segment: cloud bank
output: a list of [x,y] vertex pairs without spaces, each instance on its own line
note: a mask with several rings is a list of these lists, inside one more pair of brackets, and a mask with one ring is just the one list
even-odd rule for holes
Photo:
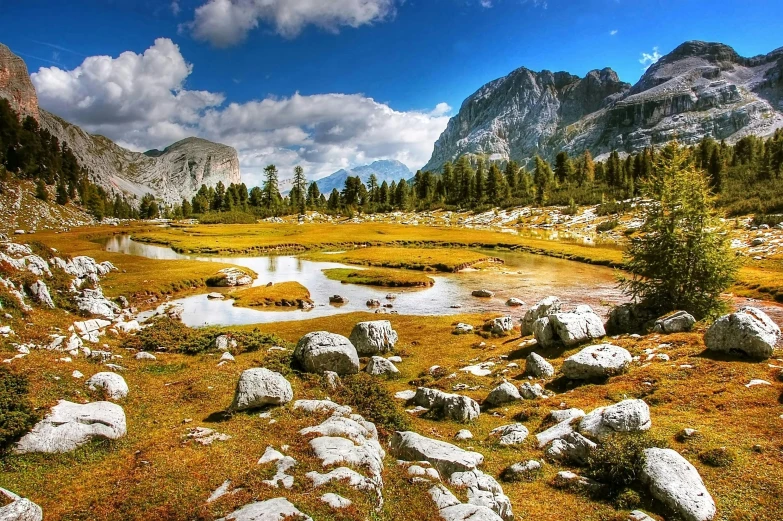
[[288,38],[296,37],[306,26],[312,25],[330,32],[338,32],[341,27],[356,27],[386,20],[395,16],[395,0],[210,0],[196,9],[193,20],[181,26],[181,30],[190,32],[194,38],[208,42],[217,47],[228,47],[238,44],[246,38],[249,32],[263,25],[272,27],[278,34]]
[[86,58],[81,65],[71,70],[63,70],[57,67],[43,67],[31,75],[41,106],[95,133],[100,133],[133,150],[160,149],[188,136],[197,136],[233,146],[238,150],[244,181],[250,186],[260,182],[262,167],[274,162],[287,178],[295,165],[302,165],[311,178],[318,178],[340,169],[369,163],[379,159],[396,159],[416,170],[428,161],[435,141],[446,126],[451,108],[444,102],[427,111],[398,111],[361,94],[332,93],[304,96],[296,93],[288,97],[273,97],[241,103],[227,103],[222,93],[187,89],[186,82],[194,67],[182,57],[178,46],[168,39],[159,37],[144,53],[126,52],[117,57],[95,56]]

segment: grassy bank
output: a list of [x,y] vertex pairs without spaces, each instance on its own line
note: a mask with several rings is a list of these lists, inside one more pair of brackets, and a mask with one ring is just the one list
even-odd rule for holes
[[410,270],[438,272],[454,272],[481,262],[491,261],[491,258],[484,254],[466,250],[447,248],[435,248],[369,247],[333,254],[319,252],[307,254],[308,259],[328,262],[328,261],[389,268],[402,268]]
[[324,269],[323,271],[327,278],[345,283],[363,285],[386,287],[426,287],[431,286],[435,283],[433,279],[421,273],[399,270],[375,268],[356,270],[349,268]]
[[257,286],[238,290],[230,293],[229,296],[235,300],[233,305],[243,307],[283,307],[287,308],[294,307],[302,307],[312,303],[309,291],[299,283],[294,281],[275,283],[270,286]]
[[205,289],[207,279],[213,276],[221,269],[233,266],[227,263],[205,262],[186,260],[159,260],[105,251],[101,245],[101,241],[118,233],[141,233],[149,227],[115,227],[105,226],[87,228],[61,233],[38,233],[24,238],[25,241],[39,241],[59,251],[62,255],[71,256],[86,255],[94,258],[100,262],[108,260],[116,266],[119,271],[110,273],[102,279],[101,284],[106,295],[110,297],[125,296],[132,299],[142,299]]
[[511,249],[608,266],[618,266],[622,260],[621,250],[607,246],[599,247],[576,243],[555,241],[495,231],[448,227],[411,226],[385,223],[362,223],[358,224],[276,224],[193,226],[152,230],[133,235],[136,240],[169,246],[177,251],[186,253],[259,255],[269,253],[291,253],[316,250],[335,250],[365,246],[394,246],[414,248],[457,248],[490,249],[494,248]]

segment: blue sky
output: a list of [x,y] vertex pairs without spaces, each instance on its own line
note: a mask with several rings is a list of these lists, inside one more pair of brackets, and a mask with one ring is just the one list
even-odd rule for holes
[[[239,148],[243,170],[252,184],[265,163],[273,161],[286,170],[302,163],[315,177],[384,157],[394,157],[417,169],[427,160],[435,139],[464,99],[483,84],[523,65],[534,70],[565,70],[581,76],[593,68],[613,67],[623,80],[634,83],[643,72],[642,54],[665,54],[687,39],[725,42],[747,57],[783,46],[783,3],[779,0],[537,0],[180,0],[176,1],[0,0],[0,40],[26,60],[44,107],[134,149],[160,147],[191,133],[224,142]],[[105,60],[84,61],[94,56],[106,56]]]

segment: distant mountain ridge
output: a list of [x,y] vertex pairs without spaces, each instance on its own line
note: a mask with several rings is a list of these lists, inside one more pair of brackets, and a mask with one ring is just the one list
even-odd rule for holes
[[395,160],[379,160],[367,165],[361,166],[350,169],[342,169],[316,181],[318,187],[320,192],[327,195],[334,189],[340,191],[344,188],[345,182],[348,177],[352,177],[359,176],[366,186],[372,174],[376,174],[379,186],[385,181],[389,184],[393,182],[398,182],[402,179],[409,179],[414,175],[407,166],[399,161]]
[[227,185],[241,182],[238,154],[232,147],[197,138],[187,138],[171,145],[162,151],[155,150],[143,153],[127,150],[104,136],[90,134],[79,127],[39,107],[36,93],[23,60],[12,53],[8,47],[0,43],[0,97],[8,99],[14,109],[21,114],[31,116],[38,120],[39,125],[67,144],[83,168],[89,169],[91,181],[113,194],[117,193],[139,198],[148,193],[171,205],[179,203],[184,198],[191,199],[201,185],[214,186],[220,181]]
[[595,157],[615,150],[630,153],[676,139],[691,145],[706,136],[733,142],[749,134],[767,136],[783,126],[783,48],[752,58],[742,58],[730,47],[723,44],[692,41],[683,44],[651,66],[634,86],[622,82],[614,71],[608,68],[590,71],[583,79],[565,72],[532,71],[523,67],[485,85],[466,99],[435,144],[432,156],[424,169],[439,171],[445,163],[466,154],[525,161],[538,154],[550,160],[562,149],[575,156],[589,149]]

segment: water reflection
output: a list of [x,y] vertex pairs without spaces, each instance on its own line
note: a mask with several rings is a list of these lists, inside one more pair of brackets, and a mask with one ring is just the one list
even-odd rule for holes
[[[615,284],[613,271],[606,268],[524,253],[491,251],[486,253],[503,259],[507,263],[496,270],[430,275],[435,281],[434,286],[424,289],[393,289],[345,284],[327,279],[321,270],[346,266],[340,263],[311,261],[292,256],[234,257],[183,255],[165,247],[135,242],[128,236],[114,236],[105,242],[105,250],[156,259],[185,259],[236,264],[253,270],[259,275],[253,285],[291,281],[297,281],[307,287],[315,304],[313,310],[267,311],[234,307],[231,300],[209,300],[205,294],[177,300],[184,308],[183,321],[190,326],[251,324],[313,318],[355,311],[367,311],[366,300],[374,299],[393,304],[393,309],[401,314],[418,315],[445,315],[470,312],[501,312],[521,317],[522,310],[505,307],[505,301],[511,297],[521,298],[530,304],[549,295],[556,295],[566,302],[591,304],[596,311],[606,313],[608,305],[624,301]],[[493,299],[479,299],[471,296],[472,290],[486,288],[497,293]],[[346,297],[348,302],[341,306],[329,305],[329,297],[336,294]],[[397,295],[393,301],[385,298],[388,292]]]

